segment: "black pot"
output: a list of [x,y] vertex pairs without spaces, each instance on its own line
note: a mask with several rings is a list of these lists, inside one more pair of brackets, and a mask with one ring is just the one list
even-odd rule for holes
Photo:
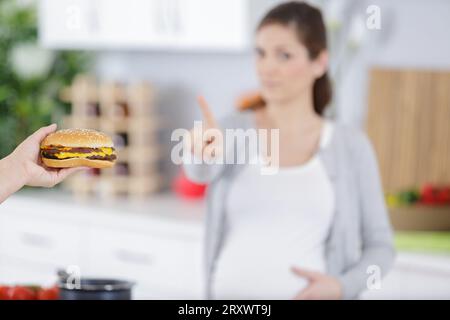
[[60,300],[132,300],[132,288],[135,284],[132,282],[123,280],[111,279],[81,278],[77,286],[66,281],[67,278],[60,275],[58,283]]

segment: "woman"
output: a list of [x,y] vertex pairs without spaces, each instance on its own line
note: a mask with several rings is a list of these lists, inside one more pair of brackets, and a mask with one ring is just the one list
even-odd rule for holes
[[[349,128],[324,118],[323,113],[331,97],[331,88],[327,74],[328,59],[325,28],[320,11],[303,2],[288,2],[275,7],[262,20],[256,32],[256,66],[261,86],[262,102],[251,110],[234,115],[217,124],[204,101],[200,102],[208,126],[221,128],[254,128],[279,129],[279,173],[274,175],[261,175],[254,165],[185,164],[186,175],[194,181],[209,183],[206,240],[207,297],[217,299],[355,299],[367,287],[369,272],[374,266],[384,276],[392,264],[395,254],[392,242],[392,233],[387,214],[374,151],[366,135],[358,130]],[[191,139],[194,156],[212,159],[216,156],[211,145],[222,143],[219,139],[198,139],[192,130]]]
[[46,136],[56,130],[56,123],[45,127],[41,128],[31,135],[24,141],[8,156],[0,160],[0,203],[2,203],[5,199],[25,185],[31,186],[48,187],[52,187],[62,181],[72,173],[84,169],[83,167],[66,169],[50,169],[43,166],[40,161],[40,143]]

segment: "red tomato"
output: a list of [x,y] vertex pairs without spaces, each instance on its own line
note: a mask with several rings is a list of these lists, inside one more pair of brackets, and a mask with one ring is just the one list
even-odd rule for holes
[[35,300],[36,298],[36,293],[31,289],[26,287],[20,286],[16,286],[11,289],[11,299],[14,300]]
[[433,186],[430,184],[424,184],[422,187],[420,192],[422,197],[427,198],[428,198],[432,197],[434,192],[433,191]]
[[442,188],[440,192],[440,196],[442,201],[443,201],[444,205],[446,203],[450,203],[450,188],[445,187],[447,188]]
[[8,286],[0,286],[0,300],[10,300],[11,298],[11,288]]
[[46,288],[41,288],[37,293],[37,299],[40,300],[58,300],[59,298],[59,290],[55,285],[54,287]]

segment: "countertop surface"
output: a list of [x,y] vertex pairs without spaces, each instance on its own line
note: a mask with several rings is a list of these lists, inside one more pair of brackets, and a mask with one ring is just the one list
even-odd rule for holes
[[0,205],[0,213],[5,212],[17,211],[31,215],[47,216],[51,219],[73,220],[79,222],[86,221],[90,223],[97,221],[103,225],[121,223],[125,229],[129,225],[134,227],[161,226],[170,226],[175,232],[178,227],[183,230],[201,231],[203,227],[203,218],[205,210],[205,201],[199,200],[183,199],[169,193],[160,193],[143,199],[121,198],[105,199],[94,197],[90,197],[83,199],[77,199],[67,191],[60,189],[39,189],[25,189],[15,194]]
[[[109,226],[118,232],[125,231],[140,231],[147,235],[173,235],[175,239],[189,240],[193,247],[200,249],[203,241],[203,218],[205,210],[205,202],[201,200],[193,201],[179,198],[169,193],[161,193],[141,200],[124,198],[111,199],[87,198],[83,200],[75,199],[69,192],[59,189],[25,189],[15,194],[0,205],[0,213],[6,226],[13,216],[19,226],[38,223],[41,219],[51,221],[53,226],[59,219],[63,226],[72,221],[80,227],[83,222],[96,227],[92,230],[100,230]],[[421,252],[411,252],[399,251],[396,260],[393,270],[387,276],[383,286],[386,290],[366,293],[366,298],[407,297],[448,297],[448,285],[450,277],[450,255],[446,255]],[[405,287],[409,295],[405,295]]]

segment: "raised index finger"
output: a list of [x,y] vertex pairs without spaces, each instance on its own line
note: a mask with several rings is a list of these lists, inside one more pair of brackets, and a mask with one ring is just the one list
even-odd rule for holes
[[203,96],[199,96],[197,99],[200,106],[201,111],[205,120],[207,125],[210,127],[217,127],[217,123],[214,117],[208,104]]

